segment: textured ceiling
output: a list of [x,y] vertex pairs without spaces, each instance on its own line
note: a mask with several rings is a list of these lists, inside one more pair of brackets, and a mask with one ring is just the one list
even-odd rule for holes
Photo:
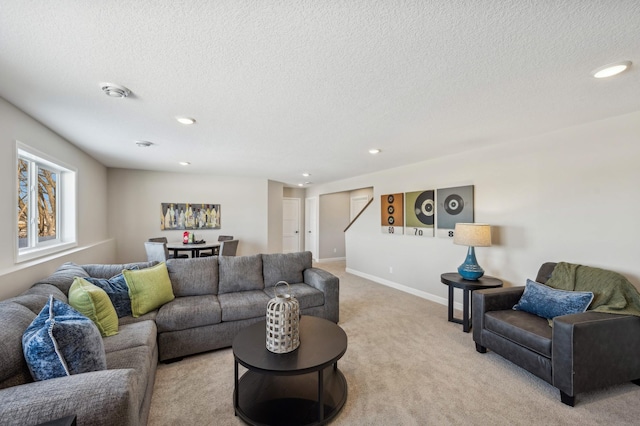
[[[305,180],[321,183],[509,141],[590,121],[640,110],[640,0],[541,0],[535,1],[377,0],[205,1],[133,0],[85,1],[3,0],[0,9],[0,95],[109,167],[198,172],[268,178],[292,185]],[[595,80],[589,73],[598,66],[621,60],[633,60],[632,69],[610,80]],[[134,94],[125,100],[106,97],[98,86],[103,81],[127,86]],[[198,119],[194,126],[182,126],[172,118],[180,114]],[[137,148],[136,139],[154,142],[151,148]],[[383,149],[376,157],[366,153],[372,147]],[[178,160],[191,161],[189,168],[177,165]],[[302,178],[302,172],[312,172],[311,178]]]

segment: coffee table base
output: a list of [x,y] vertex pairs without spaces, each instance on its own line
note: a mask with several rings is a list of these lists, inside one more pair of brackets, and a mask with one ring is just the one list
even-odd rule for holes
[[[319,425],[329,421],[337,415],[345,404],[347,397],[347,385],[345,377],[337,367],[337,363],[320,371],[299,375],[268,375],[249,370],[240,378],[235,392],[240,392],[233,397],[236,402],[235,413],[248,424],[255,425]],[[322,377],[322,386],[318,382],[318,377]],[[323,407],[321,412],[319,402],[321,398]]]

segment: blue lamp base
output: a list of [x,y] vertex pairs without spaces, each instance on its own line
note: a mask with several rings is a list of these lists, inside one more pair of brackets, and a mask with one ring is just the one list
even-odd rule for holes
[[458,272],[462,278],[466,280],[475,281],[484,275],[484,271],[478,264],[475,256],[475,252],[474,247],[470,246],[465,260],[458,268]]

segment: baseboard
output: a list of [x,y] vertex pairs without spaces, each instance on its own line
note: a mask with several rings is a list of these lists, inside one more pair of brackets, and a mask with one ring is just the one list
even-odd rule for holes
[[314,260],[318,263],[327,263],[332,262],[345,261],[346,259],[346,257],[340,257],[336,258],[327,258]]
[[[448,305],[448,299],[420,290],[400,284],[375,276],[355,270],[346,267],[346,272],[369,280],[419,297],[446,306]],[[462,303],[454,302],[454,309],[459,310],[463,309]]]

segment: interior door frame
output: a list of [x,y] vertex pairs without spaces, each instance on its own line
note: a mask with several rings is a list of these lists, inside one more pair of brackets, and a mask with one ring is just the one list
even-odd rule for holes
[[318,260],[319,248],[319,207],[318,203],[319,197],[309,197],[305,199],[305,239],[304,237],[305,251],[310,251],[314,260]]

